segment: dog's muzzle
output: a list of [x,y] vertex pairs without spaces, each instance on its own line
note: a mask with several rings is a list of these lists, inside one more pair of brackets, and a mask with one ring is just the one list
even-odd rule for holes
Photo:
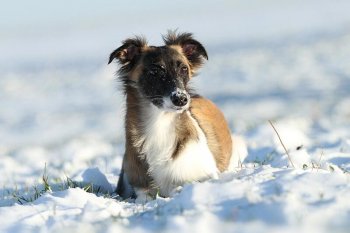
[[182,107],[186,105],[187,104],[189,100],[189,96],[186,91],[179,89],[177,89],[177,90],[171,93],[170,99],[174,105],[178,107]]

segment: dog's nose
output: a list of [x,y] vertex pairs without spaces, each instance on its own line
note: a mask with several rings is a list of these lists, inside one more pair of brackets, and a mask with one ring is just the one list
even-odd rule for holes
[[172,102],[175,106],[181,107],[185,106],[188,102],[188,94],[187,96],[186,92],[179,90],[174,91],[171,95],[170,98]]

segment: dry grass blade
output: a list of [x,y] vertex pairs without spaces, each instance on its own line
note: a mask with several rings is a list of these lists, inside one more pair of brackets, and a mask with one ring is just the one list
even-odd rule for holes
[[273,121],[268,120],[270,121],[268,121],[276,133],[278,137],[280,142],[284,149],[288,157],[288,159],[292,167],[295,168],[295,167],[291,159],[291,157],[286,148],[278,132],[272,122]]
[[321,166],[321,161],[322,157],[324,154],[323,150],[322,149],[321,154],[319,158],[317,169],[317,172]]

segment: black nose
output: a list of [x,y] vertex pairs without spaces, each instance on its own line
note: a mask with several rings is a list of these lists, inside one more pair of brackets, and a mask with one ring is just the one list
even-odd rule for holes
[[170,97],[171,100],[174,105],[180,107],[185,106],[188,102],[188,97],[186,93],[182,91],[177,91],[173,93],[172,94]]

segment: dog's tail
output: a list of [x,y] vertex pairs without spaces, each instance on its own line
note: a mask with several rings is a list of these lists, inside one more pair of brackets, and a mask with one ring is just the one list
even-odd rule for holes
[[245,158],[247,157],[248,153],[247,147],[245,142],[244,138],[240,136],[232,135],[232,153],[229,166],[227,170],[230,171],[232,171],[238,168],[242,167],[242,164]]

